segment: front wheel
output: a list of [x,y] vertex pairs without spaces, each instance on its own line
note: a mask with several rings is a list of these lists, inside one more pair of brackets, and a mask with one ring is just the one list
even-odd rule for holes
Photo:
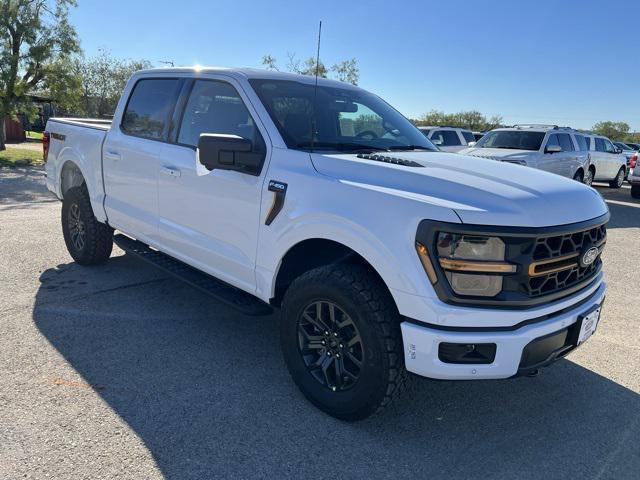
[[302,275],[291,284],[284,297],[281,324],[281,345],[286,364],[294,381],[308,400],[325,412],[337,418],[348,421],[361,420],[383,409],[402,391],[406,381],[399,315],[391,297],[379,278],[362,266],[344,264],[317,268]]
[[110,256],[113,245],[113,229],[106,225],[97,221],[93,213],[88,192],[85,185],[69,189],[64,195],[61,220],[64,239],[69,253],[76,262],[82,265],[92,265],[105,262]]
[[619,171],[615,178],[610,182],[609,183],[610,187],[613,188],[617,189],[622,187],[624,181],[626,170],[623,166]]
[[595,171],[594,168],[589,168],[586,173],[584,179],[584,183],[589,186],[591,186],[593,182],[594,176]]
[[581,170],[578,170],[575,174],[574,173],[573,180],[583,183],[584,179],[583,178],[583,174]]

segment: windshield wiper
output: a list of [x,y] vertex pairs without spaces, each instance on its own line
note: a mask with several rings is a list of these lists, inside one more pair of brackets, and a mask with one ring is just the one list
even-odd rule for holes
[[414,150],[418,150],[437,151],[427,147],[416,145],[395,145],[393,146],[389,146],[387,150],[392,151],[408,150],[409,151]]
[[323,148],[330,148],[338,150],[357,151],[387,151],[387,149],[385,148],[355,143],[325,142],[313,142],[313,144],[310,142],[302,142],[295,145],[299,148],[308,148],[312,147]]

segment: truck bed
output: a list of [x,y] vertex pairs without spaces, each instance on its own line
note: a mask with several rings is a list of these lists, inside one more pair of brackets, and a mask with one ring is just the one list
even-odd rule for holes
[[62,123],[84,127],[93,128],[107,131],[111,127],[112,120],[106,119],[79,118],[72,118],[54,117],[49,119],[49,122],[53,122]]

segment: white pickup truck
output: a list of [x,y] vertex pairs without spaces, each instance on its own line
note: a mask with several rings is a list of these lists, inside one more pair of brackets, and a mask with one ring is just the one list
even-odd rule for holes
[[567,354],[594,333],[605,294],[601,258],[610,212],[598,193],[590,187],[549,173],[508,164],[438,151],[418,129],[380,98],[357,87],[312,77],[247,69],[200,68],[139,71],[129,80],[111,123],[53,118],[47,123],[47,185],[62,201],[62,229],[70,255],[83,266],[106,262],[114,243],[244,312],[257,315],[280,311],[281,346],[290,374],[305,396],[323,411],[345,420],[360,420],[382,409],[401,391],[409,372],[435,379],[498,379],[533,373]]

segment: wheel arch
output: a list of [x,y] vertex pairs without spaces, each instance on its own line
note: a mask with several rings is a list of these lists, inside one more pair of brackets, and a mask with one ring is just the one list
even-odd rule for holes
[[286,252],[282,258],[275,273],[273,284],[271,303],[276,306],[280,306],[283,297],[291,282],[306,272],[319,267],[334,264],[345,263],[358,264],[363,266],[379,279],[397,308],[398,306],[388,285],[377,267],[354,247],[341,242],[321,237],[303,239],[291,246]]
[[64,162],[60,171],[59,181],[61,197],[62,199],[70,188],[82,186],[86,181],[85,177],[81,169],[74,160],[69,159]]

